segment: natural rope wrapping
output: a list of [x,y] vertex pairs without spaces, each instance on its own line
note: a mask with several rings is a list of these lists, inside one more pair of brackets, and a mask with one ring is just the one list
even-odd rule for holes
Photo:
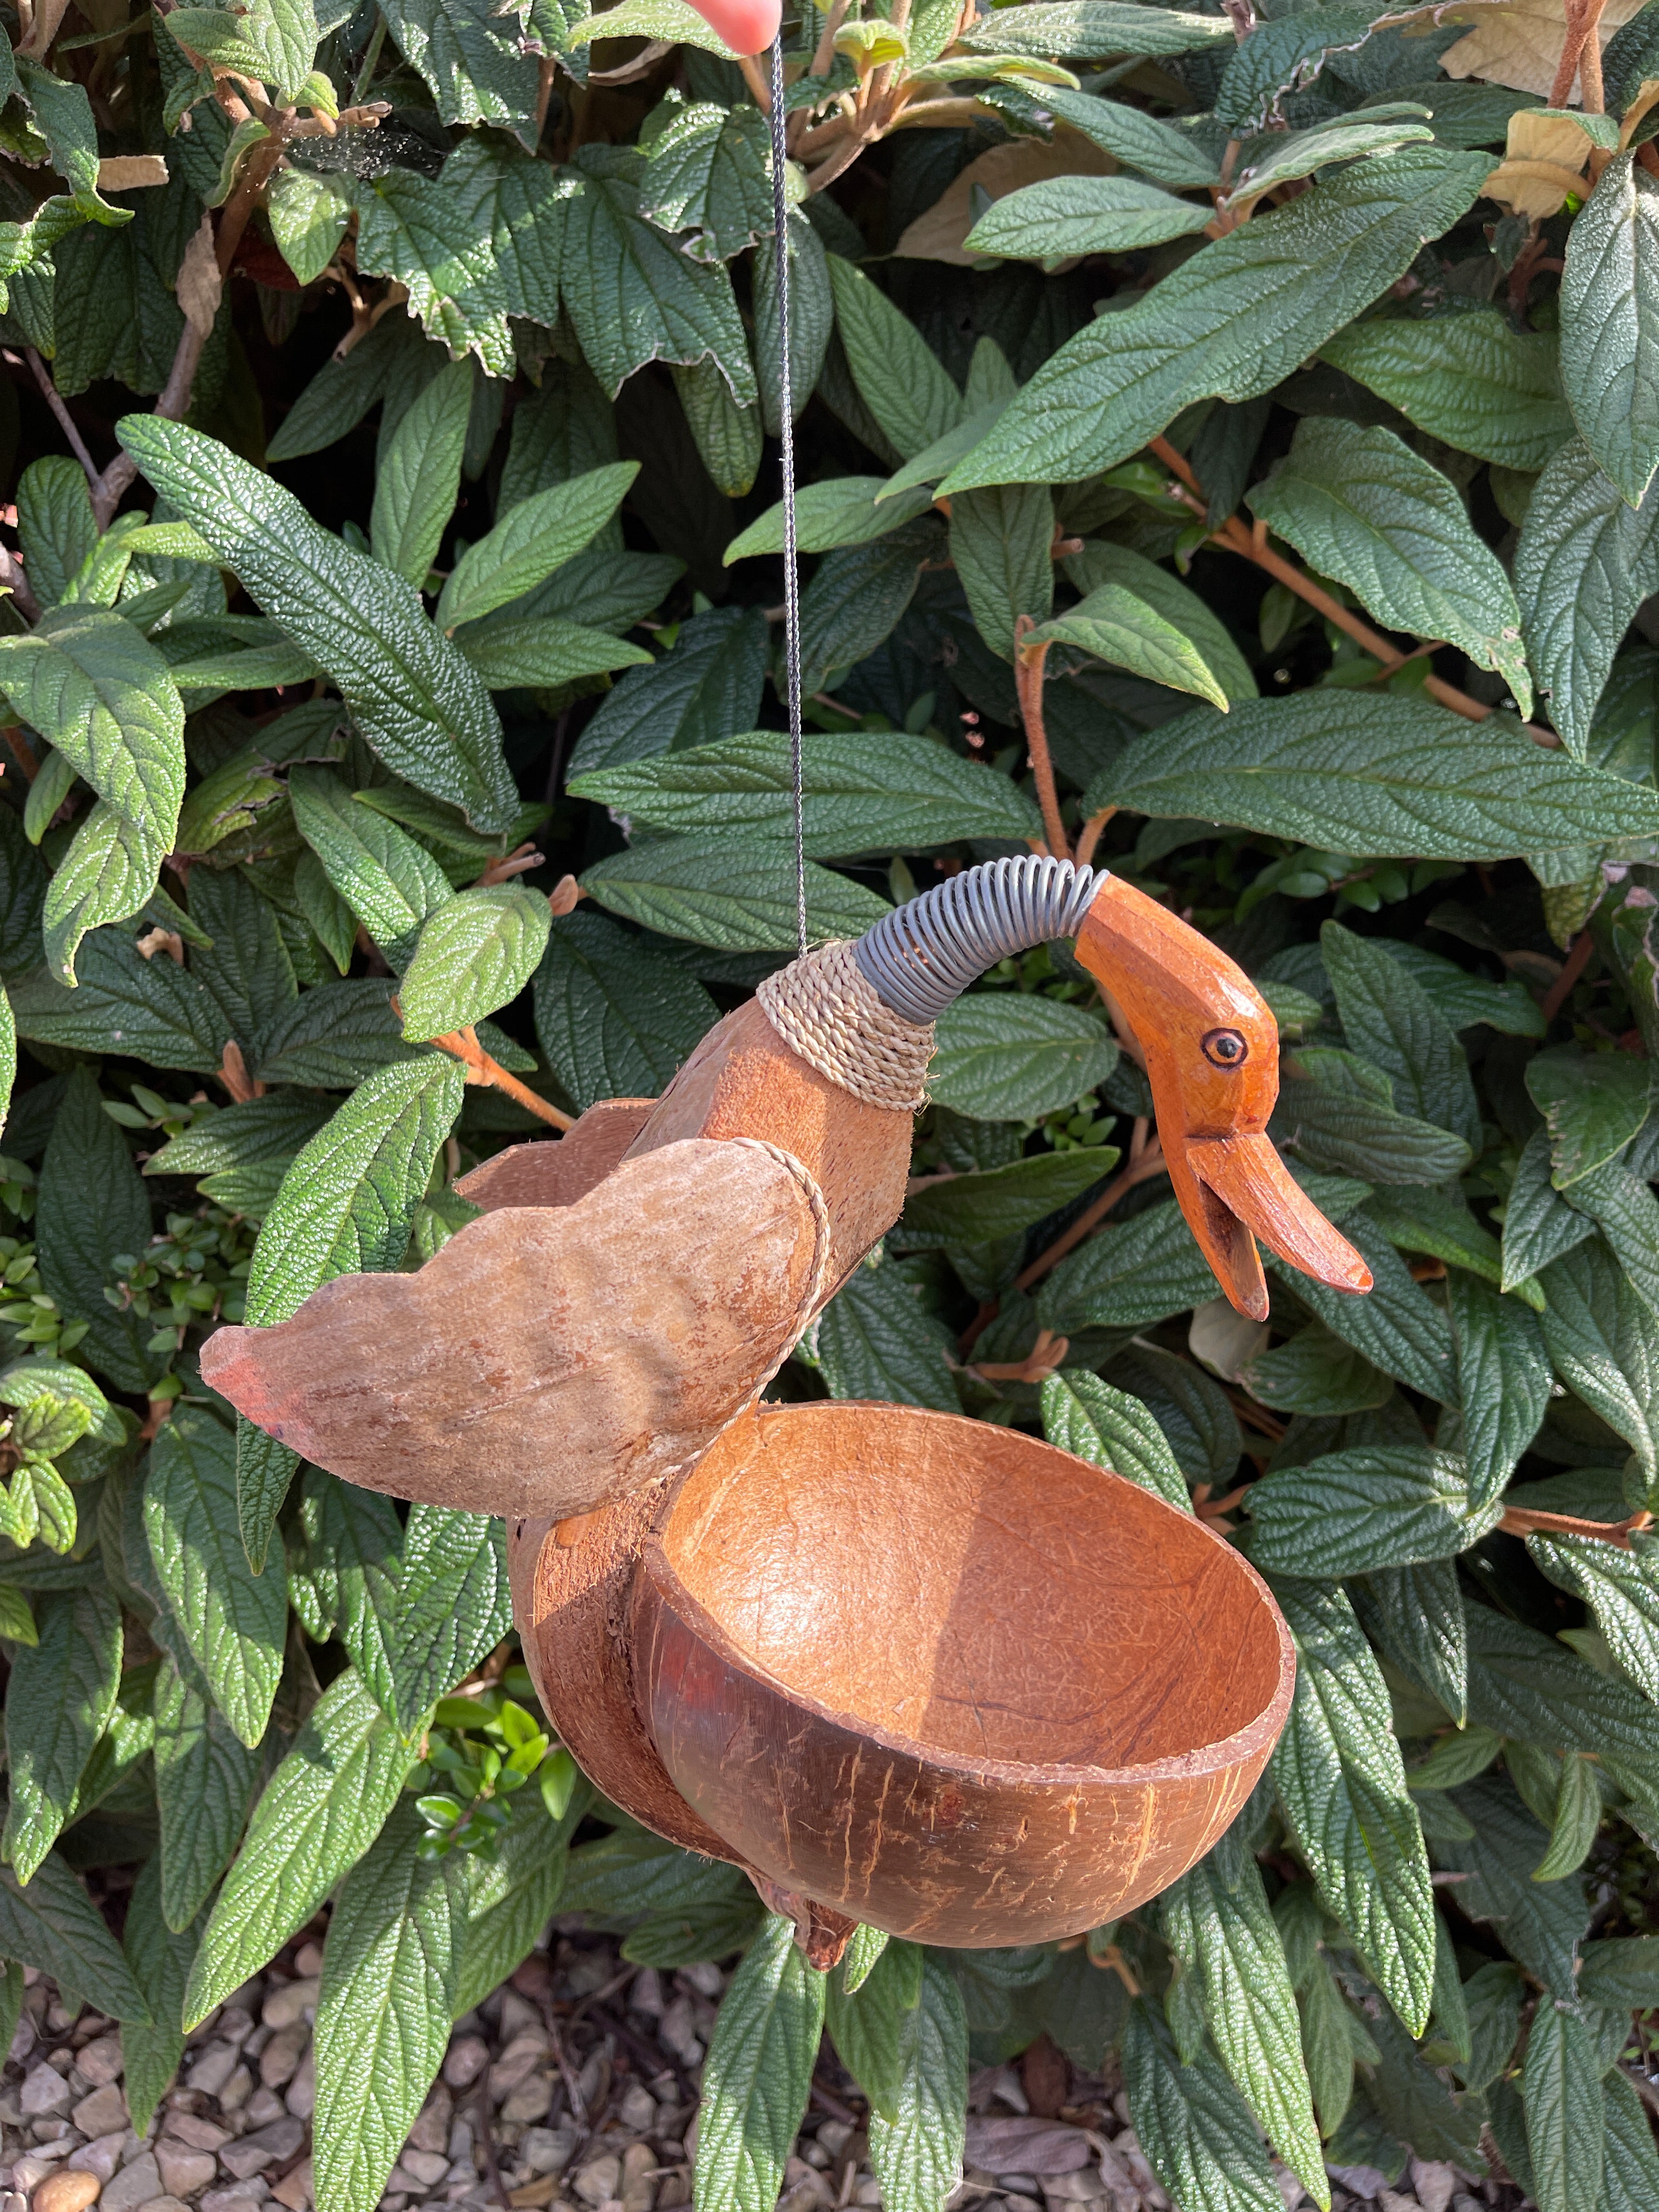
[[896,1110],[916,1112],[926,1103],[926,1073],[934,1048],[934,1025],[913,1024],[888,1007],[855,963],[851,943],[843,939],[801,957],[761,983],[756,996],[772,1026],[793,1051],[830,1079],[867,1103]]

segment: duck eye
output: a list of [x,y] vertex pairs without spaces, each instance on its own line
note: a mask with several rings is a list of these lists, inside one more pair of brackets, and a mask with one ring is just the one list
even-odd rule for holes
[[1201,1041],[1203,1050],[1207,1059],[1217,1066],[1230,1070],[1241,1066],[1248,1057],[1249,1045],[1243,1036],[1235,1029],[1221,1028],[1208,1032]]

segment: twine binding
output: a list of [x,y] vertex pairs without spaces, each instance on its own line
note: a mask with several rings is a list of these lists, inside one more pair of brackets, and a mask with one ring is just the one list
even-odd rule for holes
[[866,1103],[894,1110],[916,1112],[926,1103],[926,1073],[934,1047],[934,1024],[913,1023],[891,1010],[860,969],[850,942],[842,939],[806,954],[761,982],[756,996],[773,1028],[793,1052],[830,1080]]

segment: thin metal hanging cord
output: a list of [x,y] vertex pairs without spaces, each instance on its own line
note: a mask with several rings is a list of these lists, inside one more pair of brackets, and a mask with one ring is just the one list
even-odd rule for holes
[[772,179],[783,522],[785,645],[795,847],[798,950],[803,956],[808,949],[804,823],[802,684],[789,313],[787,160],[782,28],[781,24],[770,51]]

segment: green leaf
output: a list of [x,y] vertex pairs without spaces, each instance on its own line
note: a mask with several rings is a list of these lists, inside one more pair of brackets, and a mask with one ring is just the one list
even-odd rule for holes
[[1415,978],[1391,958],[1382,940],[1361,938],[1334,921],[1322,925],[1320,941],[1322,961],[1334,991],[1346,1042],[1389,1075],[1395,1103],[1413,1115],[1456,1133],[1474,1152],[1480,1146],[1480,1117],[1465,1054],[1453,1029]]
[[982,1243],[1017,1234],[1049,1218],[1094,1188],[1119,1161],[1117,1147],[1090,1146],[1039,1154],[981,1172],[953,1175],[912,1191],[905,1204],[902,1233],[908,1246]]
[[1128,670],[1151,682],[1199,696],[1226,712],[1229,695],[1194,642],[1183,632],[1122,583],[1109,582],[1091,592],[1079,605],[1026,634],[1026,644],[1065,643]]
[[732,49],[685,0],[619,0],[619,4],[575,21],[566,34],[573,48],[596,40],[639,37],[678,45],[689,45],[729,60],[736,58]]
[[476,620],[525,595],[589,544],[611,517],[639,471],[638,462],[616,463],[552,487],[514,506],[483,538],[466,550],[445,584],[435,617],[440,627],[451,633],[460,623]]
[[1203,188],[1220,184],[1220,171],[1196,137],[1140,110],[1081,91],[1047,85],[1040,96],[1042,107],[1115,156],[1127,167],[1168,186]]
[[1255,1861],[1235,1833],[1230,1833],[1160,1900],[1160,1924],[1183,1965],[1202,1975],[1205,2016],[1223,2063],[1277,2150],[1321,2205],[1328,2212],[1328,2185],[1301,2045],[1300,2026],[1281,1937],[1272,1916]]
[[1480,665],[1494,670],[1509,684],[1523,716],[1532,712],[1532,697],[1521,633],[1521,614],[1503,567],[1468,522],[1462,499],[1448,479],[1387,429],[1311,417],[1299,424],[1290,453],[1268,478],[1249,493],[1251,509],[1300,551],[1316,572],[1346,585],[1384,628],[1457,644]]
[[1556,1881],[1582,1867],[1593,1844],[1602,1818],[1603,1802],[1594,1765],[1583,1754],[1570,1753],[1562,1761],[1548,1850],[1534,1872],[1533,1880],[1541,1882]]
[[1659,1313],[1659,1204],[1647,1182],[1615,1160],[1573,1182],[1569,1203],[1594,1219],[1622,1267],[1630,1285],[1650,1312]]
[[1527,1538],[1528,1551],[1550,1579],[1581,1599],[1589,1607],[1620,1668],[1653,1703],[1659,1704],[1659,1538],[1638,1530],[1627,1537],[1628,1548],[1595,1538],[1536,1534]]
[[1351,1934],[1368,1969],[1409,2030],[1422,2033],[1431,2008],[1435,1962],[1435,1917],[1421,1824],[1406,1785],[1386,1686],[1347,1599],[1340,1590],[1310,1583],[1281,1583],[1276,1590],[1297,1645],[1297,1680],[1290,1719],[1273,1757],[1273,1772],[1293,1836],[1325,1904]]
[[1502,1289],[1509,1291],[1534,1276],[1594,1233],[1594,1225],[1557,1194],[1552,1178],[1551,1146],[1547,1128],[1540,1127],[1522,1149],[1506,1203],[1502,1239]]
[[[556,1825],[521,1803],[493,1857],[470,1856],[465,1925],[461,1934],[459,1966],[453,2000],[457,2013],[475,2008],[532,1951],[560,1901],[566,1876],[568,1840],[591,1806],[593,1792],[579,1779],[563,1817]],[[540,1796],[529,1793],[538,1808]]]
[[577,167],[561,173],[565,218],[561,292],[589,368],[612,398],[627,379],[653,359],[689,367],[707,360],[720,369],[738,405],[752,404],[759,393],[728,275],[723,264],[694,263],[639,212],[642,160],[633,149],[586,149]]
[[352,1668],[345,1671],[325,1692],[261,1795],[246,1838],[214,1905],[192,1971],[185,2006],[185,2025],[192,2027],[262,1966],[307,1920],[330,1891],[368,1850],[395,1805],[411,1759],[410,1751]]
[[[798,549],[804,553],[821,552],[863,543],[888,533],[927,512],[933,503],[930,486],[916,485],[897,497],[879,497],[887,478],[852,475],[799,487],[796,505]],[[721,558],[726,567],[752,556],[780,553],[783,547],[783,509],[781,502],[764,512],[730,542]]]
[[1101,319],[1070,338],[1030,379],[982,444],[944,481],[946,495],[988,483],[1025,480],[1073,481],[1121,462],[1167,426],[1183,407],[1209,395],[1239,401],[1268,390],[1405,272],[1425,237],[1449,228],[1472,204],[1488,169],[1487,159],[1419,146],[1344,170],[1290,204],[1202,247],[1135,306]]
[[17,486],[18,533],[27,571],[40,603],[50,609],[64,599],[75,578],[95,550],[100,535],[84,471],[69,456],[52,454],[33,461],[23,471]]
[[507,322],[508,302],[506,280],[489,231],[481,228],[471,197],[447,191],[443,181],[406,168],[395,168],[357,189],[357,260],[362,272],[387,276],[406,286],[410,307],[429,335],[457,355],[474,353],[486,374],[501,377],[510,373],[513,357]]
[[977,1121],[1000,1121],[1014,1116],[1033,1117],[1058,1110],[1104,1083],[1118,1061],[1116,1042],[1093,1013],[1036,995],[989,991],[972,993],[955,1001],[939,1018],[935,1054],[929,1069],[929,1091],[934,1100]]
[[491,690],[515,688],[556,688],[585,678],[641,665],[654,665],[648,651],[602,631],[550,617],[533,617],[516,621],[509,619],[459,630],[454,641]]
[[1470,1166],[1470,1148],[1462,1139],[1396,1110],[1389,1102],[1391,1085],[1370,1063],[1336,1048],[1303,1048],[1283,1062],[1284,1074],[1272,1130],[1280,1145],[1292,1146],[1309,1164],[1396,1187],[1438,1186]]
[[1471,1509],[1478,1511],[1498,1499],[1543,1421],[1554,1382],[1539,1322],[1532,1313],[1462,1272],[1453,1272],[1447,1281],[1447,1306],[1455,1340],[1463,1424],[1462,1444]]
[[75,607],[49,611],[29,636],[0,639],[0,686],[19,716],[42,733],[123,820],[141,830],[164,853],[173,846],[185,788],[184,710],[165,660],[131,624],[112,611]]
[[1182,1511],[1192,1510],[1185,1480],[1158,1421],[1140,1401],[1109,1385],[1085,1370],[1073,1369],[1050,1374],[1041,1385],[1043,1435],[1049,1443],[1127,1478]]
[[173,11],[179,20],[167,26],[181,45],[224,69],[248,75],[269,84],[280,102],[290,105],[302,94],[314,63],[319,35],[312,0],[251,0],[251,4],[234,13],[212,7],[185,7]]
[[[790,376],[792,411],[798,418],[817,386],[835,328],[834,300],[825,247],[802,210],[791,208],[787,230],[789,270]],[[777,308],[775,256],[770,252],[757,256],[753,264],[756,350],[759,374],[763,427],[769,435],[780,435],[782,420],[779,363],[780,327]]]
[[513,1001],[534,973],[548,943],[550,919],[546,896],[516,883],[461,890],[427,918],[403,981],[400,996],[404,1037],[416,1042],[463,1029]]
[[[48,964],[54,978],[70,988],[76,985],[76,963],[81,944],[88,933],[107,923],[128,919],[153,895],[167,847],[148,829],[125,820],[107,802],[100,801],[76,829],[70,846],[52,878],[43,915],[43,938]],[[37,779],[36,789],[47,780],[44,774]]]
[[43,1285],[63,1316],[88,1324],[81,1349],[88,1364],[121,1389],[145,1395],[156,1364],[143,1346],[149,1331],[131,1311],[118,1311],[103,1295],[112,1280],[117,1258],[140,1255],[149,1245],[151,1231],[149,1200],[119,1131],[106,1115],[92,1073],[83,1066],[73,1073],[58,1109],[40,1175],[35,1224]]
[[1214,19],[1156,7],[1133,4],[1133,0],[1039,0],[1039,4],[1021,5],[1017,15],[989,15],[966,33],[959,42],[969,50],[1027,54],[1041,58],[1085,59],[1110,55],[1167,56],[1198,51],[1222,43]]
[[1195,2212],[1281,2212],[1283,2200],[1273,2176],[1251,2112],[1214,2058],[1206,2052],[1190,2064],[1179,2063],[1165,2028],[1143,1997],[1132,2007],[1121,2050],[1125,2084],[1136,2135],[1161,2184],[1174,2202]]
[[952,503],[950,523],[951,554],[981,637],[1003,659],[1013,658],[1015,626],[1021,615],[1040,622],[1049,614],[1054,590],[1052,550],[1054,533],[1053,501],[1045,486],[995,487],[963,495]]
[[1554,334],[1516,331],[1497,308],[1483,308],[1422,320],[1381,317],[1348,324],[1319,348],[1322,358],[1403,412],[1414,425],[1451,447],[1505,468],[1528,473],[1547,467],[1571,434],[1571,417],[1562,395]]
[[301,766],[291,772],[288,783],[296,827],[322,865],[331,884],[397,966],[405,965],[423,923],[454,896],[442,867],[417,842],[372,806],[355,799],[341,777],[330,769]]
[[1645,1063],[1622,1054],[1586,1054],[1573,1047],[1560,1047],[1537,1054],[1527,1063],[1526,1079],[1528,1094],[1545,1118],[1549,1133],[1553,1187],[1565,1191],[1614,1158],[1643,1128],[1650,1111],[1649,1077]]
[[611,1097],[654,1097],[665,1088],[681,1063],[718,1018],[718,1008],[705,989],[677,963],[644,947],[638,939],[600,915],[578,913],[556,919],[532,986],[536,1035],[548,1063],[580,1109]]
[[1304,2063],[1322,2134],[1330,2137],[1340,2126],[1352,2098],[1355,2051],[1352,2019],[1327,1960],[1322,1954],[1316,1954],[1305,1982],[1299,1984],[1301,2041]]
[[181,1407],[155,1437],[144,1488],[144,1522],[155,1572],[178,1626],[218,1705],[242,1742],[252,1747],[263,1740],[281,1673],[287,1624],[287,1593],[281,1572],[252,1573],[243,1549],[238,1521],[236,1455],[233,1437],[210,1414]]
[[391,989],[386,979],[365,978],[329,984],[302,994],[286,1017],[276,1023],[259,1042],[257,1075],[269,1084],[295,1083],[326,1090],[351,1090],[381,1067],[420,1058],[420,1051],[402,1041],[400,1023],[390,1007]]
[[[1033,804],[1007,777],[952,753],[933,738],[890,733],[814,735],[804,762],[803,800],[806,852],[816,858],[842,857],[865,852],[921,851],[972,837],[1023,839],[1039,834],[1040,822]],[[672,830],[759,835],[781,841],[793,839],[789,738],[785,733],[752,732],[586,773],[571,781],[571,791],[637,821]]]
[[811,1328],[794,1356],[820,1370],[832,1397],[858,1400],[886,1400],[955,1413],[961,1409],[952,1376],[950,1331],[924,1304],[918,1287],[890,1259],[856,1267]]
[[332,261],[346,230],[351,211],[349,200],[338,178],[315,174],[283,164],[270,179],[267,189],[267,210],[274,241],[301,288],[316,281]]
[[901,2016],[896,2110],[891,2117],[876,2110],[869,2124],[871,2162],[885,2205],[893,2212],[940,2212],[962,2179],[968,2080],[968,2025],[958,1985],[944,1958],[928,1950],[922,1956],[919,2001]]
[[131,1893],[123,1934],[123,1949],[133,1978],[146,1997],[154,2025],[126,2024],[123,2031],[124,2087],[132,2125],[141,2136],[147,2135],[160,2099],[172,2084],[185,2047],[180,2022],[185,1989],[200,1931],[194,1926],[179,1934],[169,1928],[161,1911],[161,1858],[158,1852],[147,1860]]
[[1265,1405],[1304,1413],[1326,1415],[1358,1412],[1382,1406],[1393,1393],[1393,1381],[1361,1353],[1316,1322],[1274,1349],[1256,1356],[1243,1371],[1251,1395]]
[[[261,1758],[241,1743],[210,1697],[186,1650],[180,1649],[162,1658],[154,1696],[156,1798],[160,1821],[162,1905],[168,1927],[181,1931],[190,1928],[237,1847],[260,1776]],[[167,1634],[158,1614],[157,1633]]]
[[826,1980],[827,2023],[837,2055],[863,2091],[874,2113],[890,2124],[898,2118],[904,2085],[907,2016],[921,2002],[924,1952],[918,1945],[887,1940],[853,1994],[845,1989],[845,1976],[832,1972]]
[[1132,1331],[1144,1329],[1217,1294],[1214,1279],[1175,1202],[1146,1208],[1126,1223],[1106,1228],[1064,1259],[1053,1270],[1037,1294],[1035,1314],[1040,1325],[1069,1336],[1091,1326]]
[[401,1581],[396,1613],[381,1625],[396,1699],[392,1715],[408,1737],[417,1733],[424,1713],[475,1668],[509,1632],[512,1624],[504,1525],[497,1518],[416,1503],[411,1509],[404,1536]]
[[1451,1454],[1423,1448],[1367,1446],[1329,1455],[1271,1474],[1251,1486],[1249,1507],[1255,1527],[1250,1557],[1265,1570],[1339,1579],[1380,1568],[1449,1557],[1475,1543],[1495,1525],[1501,1511],[1496,1502],[1479,1509],[1470,1501],[1463,1462]]
[[[1419,1186],[1397,1186],[1374,1191],[1365,1207],[1367,1217],[1380,1227],[1397,1249],[1429,1254],[1496,1285],[1501,1279],[1501,1254],[1498,1239],[1480,1225],[1461,1195]],[[1530,1283],[1521,1295],[1534,1310],[1542,1308],[1542,1294]]]
[[1534,670],[1567,751],[1582,760],[1589,749],[1592,721],[1620,645],[1642,599],[1659,586],[1659,549],[1654,536],[1659,499],[1636,512],[1625,501],[1582,439],[1574,437],[1553,453],[1532,491],[1514,562],[1515,583]]
[[1608,161],[1569,233],[1560,296],[1560,365],[1563,386],[1578,429],[1599,465],[1632,508],[1638,507],[1659,464],[1659,318],[1653,303],[1659,280],[1659,188],[1631,153],[1620,153]]
[[299,1522],[305,1538],[306,1572],[326,1614],[328,1632],[337,1632],[351,1661],[383,1710],[395,1718],[398,1698],[387,1645],[400,1601],[404,1528],[390,1500],[307,1466],[303,1477]]
[[1535,2012],[1528,2037],[1522,2088],[1539,2212],[1574,2212],[1574,2208],[1600,2201],[1603,2157],[1603,2104],[1601,2085],[1601,2065],[1586,2023],[1564,2004],[1544,2001]]
[[1611,2010],[1648,2010],[1659,1996],[1659,1939],[1646,1937],[1603,1939],[1583,1945],[1578,1988],[1585,2001]]
[[[796,948],[796,871],[784,848],[703,836],[674,836],[655,839],[598,862],[584,872],[580,884],[601,906],[667,936],[731,951],[790,951]],[[861,885],[809,861],[806,866],[807,927],[814,939],[858,936],[889,910],[887,902]]]
[[297,1156],[261,1231],[248,1278],[246,1320],[251,1326],[266,1326],[289,1317],[313,1290],[343,1272],[389,1272],[403,1259],[416,1206],[423,1194],[439,1148],[460,1109],[463,1071],[453,1059],[432,1054],[379,1071],[361,1085]]
[[1659,2190],[1659,2152],[1656,2152],[1652,2130],[1641,2100],[1627,2078],[1616,2069],[1604,2075],[1601,2084],[1604,2104],[1603,2175],[1602,2203],[1606,2212],[1640,2212]]
[[1276,1278],[1293,1287],[1296,1295],[1328,1328],[1388,1374],[1443,1403],[1454,1403],[1456,1395],[1450,1330],[1443,1313],[1413,1279],[1395,1251],[1359,1215],[1345,1224],[1346,1234],[1364,1257],[1374,1278],[1371,1291],[1362,1297],[1321,1285],[1273,1258],[1269,1263]]
[[0,1868],[0,1955],[23,1965],[36,1966],[63,1988],[71,1989],[106,2014],[122,2022],[149,2023],[148,2005],[102,1916],[66,1863],[55,1851],[48,1854],[24,1888],[9,1867]]
[[1286,183],[1310,176],[1335,162],[1389,155],[1403,145],[1431,141],[1436,135],[1423,120],[1407,120],[1407,114],[1426,115],[1426,109],[1406,108],[1386,121],[1343,118],[1286,134],[1271,131],[1261,135],[1267,150],[1253,155],[1239,166],[1233,181],[1219,204],[1229,211],[1246,211],[1263,196]]
[[1049,262],[1079,254],[1131,252],[1202,231],[1213,218],[1213,208],[1177,198],[1157,186],[1125,178],[1063,175],[1009,193],[981,215],[963,242],[967,252]]
[[759,610],[725,608],[695,616],[682,626],[673,647],[660,659],[625,676],[600,705],[575,746],[571,761],[572,777],[672,750],[690,750],[752,726],[760,708],[769,650],[768,626]]
[[1589,841],[1659,836],[1659,795],[1541,747],[1489,721],[1476,731],[1462,719],[1425,701],[1316,689],[1284,698],[1243,702],[1224,718],[1196,709],[1143,736],[1091,786],[1084,807],[1091,814],[1109,805],[1151,816],[1223,821],[1360,858],[1400,856],[1481,861],[1553,850]]
[[[1541,1885],[1531,1878],[1548,1844],[1548,1832],[1523,1808],[1508,1779],[1485,1776],[1452,1793],[1453,1802],[1472,1827],[1471,1836],[1461,1841],[1436,1840],[1437,1863],[1469,1877],[1457,1885],[1459,1909],[1474,1919],[1491,1922],[1507,1949],[1556,1997],[1575,1996],[1577,1951],[1589,1917],[1582,1882],[1571,1876]],[[1516,2026],[1506,2007],[1493,2038],[1500,2040],[1505,2026],[1512,2045]],[[1486,1607],[1471,1607],[1471,1626],[1480,1629]],[[1472,1670],[1472,1689],[1478,1691],[1479,1668]]]
[[378,457],[371,532],[375,559],[419,589],[430,569],[458,495],[475,374],[469,362],[453,362],[432,380],[410,407]]
[[896,449],[907,460],[917,456],[955,427],[966,411],[957,386],[918,331],[862,270],[833,252],[828,258],[838,329],[858,393]]
[[1248,664],[1224,623],[1193,589],[1156,563],[1127,546],[1092,538],[1066,561],[1066,574],[1086,595],[1103,585],[1114,582],[1124,587],[1185,636],[1231,702],[1256,697],[1257,687]]
[[[1352,1594],[1369,1632],[1386,1653],[1462,1725],[1468,1709],[1468,1636],[1466,1611],[1455,1561],[1443,1559],[1370,1572]],[[1414,1774],[1407,1779],[1420,1787]]]
[[1525,1984],[1519,1969],[1506,1960],[1481,1966],[1465,1985],[1465,1997],[1470,2025],[1470,2057],[1457,2070],[1466,2087],[1476,2092],[1488,2087],[1506,2068],[1518,2033],[1521,2001]]
[[38,1640],[14,1650],[7,1692],[7,1730],[10,1796],[3,1839],[4,1855],[20,1883],[30,1884],[70,1814],[80,1775],[114,1711],[120,1674],[123,1643],[119,1607],[112,1592],[97,1589],[42,1597],[39,1605]]
[[748,104],[730,108],[706,100],[686,105],[672,88],[651,118],[655,135],[649,138],[640,213],[667,231],[691,233],[678,243],[695,262],[725,261],[772,234],[773,224],[768,124],[758,108]]
[[427,618],[413,586],[319,529],[293,495],[212,439],[158,417],[131,416],[117,427],[123,443],[151,481],[202,533],[261,607],[317,659],[340,689],[358,731],[390,768],[420,789],[460,806],[477,828],[494,833],[511,828],[520,804],[501,750],[500,725],[480,678]]
[[802,649],[807,684],[822,690],[838,679],[837,675],[877,651],[902,618],[920,581],[923,563],[940,553],[942,535],[936,522],[925,519],[872,543],[841,549],[823,558],[802,598]]
[[197,926],[211,935],[211,945],[191,948],[191,970],[214,997],[229,1034],[250,1046],[272,1021],[280,1019],[297,998],[297,985],[276,911],[241,872],[204,868],[198,878],[192,904]]
[[465,1924],[465,1862],[459,1853],[434,1863],[419,1854],[426,1826],[411,1802],[404,1800],[346,1880],[329,1923],[316,2017],[316,2180],[319,2212],[368,2212],[378,2200],[447,2049],[460,1944]]
[[468,125],[495,122],[522,123],[535,114],[538,70],[534,55],[526,50],[516,13],[504,19],[487,0],[396,0],[384,13],[398,48],[426,81],[443,122]]
[[805,2111],[824,2019],[824,1978],[810,1967],[793,1943],[792,1923],[770,1915],[734,1974],[717,2015],[705,2068],[694,2181],[696,2212],[769,2212],[781,2188],[785,2163]]

